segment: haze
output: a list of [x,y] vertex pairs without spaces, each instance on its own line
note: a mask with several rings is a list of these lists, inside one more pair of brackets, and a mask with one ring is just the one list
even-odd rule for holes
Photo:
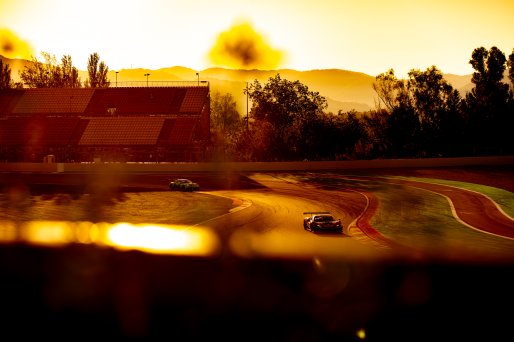
[[[474,72],[468,62],[474,49],[481,46],[488,48],[496,46],[508,55],[514,48],[513,1],[505,0],[391,0],[387,1],[369,0],[356,1],[344,0],[297,0],[271,1],[223,0],[214,2],[207,0],[190,1],[140,0],[87,1],[69,0],[18,0],[0,3],[0,46],[5,57],[29,59],[43,51],[57,56],[72,55],[73,63],[80,69],[86,69],[88,55],[96,51],[112,70],[137,67],[153,69],[176,66],[183,66],[198,70],[213,67],[272,69],[285,68],[300,70],[327,69],[335,68],[362,72],[373,76],[393,68],[400,77],[413,68],[424,70],[434,64],[445,73],[464,75]],[[236,42],[237,49],[230,48],[231,54],[220,51],[220,40],[229,37]],[[238,45],[248,37],[252,39],[249,45]],[[249,50],[253,53],[252,58],[244,60]],[[222,44],[226,49],[231,44]]]

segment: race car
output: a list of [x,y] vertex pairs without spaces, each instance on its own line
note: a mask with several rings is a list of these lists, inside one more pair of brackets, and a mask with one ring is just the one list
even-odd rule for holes
[[304,212],[303,215],[310,215],[304,217],[303,223],[304,229],[309,231],[316,232],[337,232],[342,233],[343,229],[342,223],[340,219],[335,219],[330,212]]
[[191,180],[187,179],[175,179],[169,183],[169,189],[171,190],[186,191],[199,191],[200,187],[198,183],[192,182]]

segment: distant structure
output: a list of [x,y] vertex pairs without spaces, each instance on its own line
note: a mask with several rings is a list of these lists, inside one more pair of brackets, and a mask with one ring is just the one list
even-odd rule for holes
[[0,91],[0,162],[97,162],[181,162],[204,161],[210,145],[210,91],[208,82],[181,82],[176,86],[124,87],[100,88],[59,88],[13,89]]

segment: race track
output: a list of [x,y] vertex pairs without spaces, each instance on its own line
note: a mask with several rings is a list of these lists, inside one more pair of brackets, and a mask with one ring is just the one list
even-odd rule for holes
[[[320,173],[269,173],[247,174],[243,177],[197,174],[140,174],[114,178],[100,175],[30,175],[9,181],[0,196],[0,235],[3,239],[0,269],[3,310],[6,333],[24,337],[36,332],[38,336],[76,336],[77,331],[89,340],[102,336],[159,339],[203,339],[218,335],[222,338],[260,340],[274,336],[281,340],[320,340],[361,341],[356,332],[365,333],[368,341],[412,340],[433,341],[445,336],[453,340],[512,340],[511,316],[503,314],[513,307],[514,240],[509,236],[513,221],[486,197],[478,193],[449,186],[385,176]],[[161,223],[169,231],[193,234],[206,230],[219,238],[222,253],[203,254],[153,253],[134,248],[118,250],[115,245],[99,245],[73,240],[76,236],[65,234],[66,242],[50,245],[39,239],[33,246],[22,239],[30,233],[22,223],[32,220],[50,220],[51,225],[60,226],[58,220],[83,221],[114,223],[136,222],[129,232],[146,231],[136,223]],[[344,225],[344,234],[312,233],[303,229],[303,211],[331,211]],[[174,175],[200,181],[201,192],[171,192],[166,184]],[[438,202],[439,207],[425,205],[417,207],[431,212],[416,215],[402,202],[418,198],[421,204]],[[418,249],[414,241],[423,238],[432,249]],[[9,220],[16,220],[18,230],[9,230]],[[427,227],[416,225],[411,216],[421,220]],[[445,259],[447,255],[471,258]],[[173,235],[175,241],[188,234]],[[58,237],[52,229],[50,237]]]
[[[365,210],[367,205],[366,198],[354,191],[337,191],[321,189],[281,178],[268,174],[253,175],[253,180],[264,186],[264,189],[249,189],[209,191],[210,194],[239,200],[239,207],[235,208],[229,213],[198,223],[199,226],[206,226],[217,231],[223,242],[227,242],[227,247],[244,254],[264,254],[268,256],[277,256],[295,257],[304,259],[323,256],[331,258],[376,257],[382,252],[372,247],[375,242],[366,237],[367,244],[351,237],[349,228]],[[313,233],[303,229],[303,213],[307,211],[329,211],[337,218],[341,218],[345,233]],[[266,246],[260,245],[258,241],[262,241]]]
[[[269,174],[253,175],[253,180],[263,185],[266,190],[221,191],[213,194],[241,199],[244,204],[240,211],[211,220],[206,223],[226,237],[241,229],[261,234],[272,234],[273,238],[288,244],[294,243],[296,237],[300,237],[299,243],[309,246],[310,256],[330,253],[334,257],[348,257],[355,253],[361,255],[369,252],[369,246],[376,251],[392,250],[395,256],[413,254],[412,250],[392,239],[383,236],[371,223],[373,216],[380,206],[379,200],[371,193],[359,188],[342,187],[316,186],[298,182],[291,178]],[[490,198],[480,193],[445,185],[390,178],[341,176],[342,179],[348,179],[385,182],[392,185],[397,184],[435,193],[446,198],[456,222],[476,231],[509,240],[514,239],[514,220],[510,217]],[[303,230],[301,224],[304,211],[329,211],[343,220],[344,234],[314,234]],[[333,248],[327,249],[328,241]],[[513,258],[511,253],[507,258]],[[320,239],[325,240],[319,244]]]
[[[492,255],[496,258],[513,259],[514,237],[514,220],[506,214],[488,197],[480,193],[451,186],[392,177],[343,175],[320,173],[274,173],[270,172],[243,175],[203,174],[180,175],[200,182],[201,192],[187,193],[170,191],[166,185],[173,176],[162,174],[143,174],[120,177],[116,179],[73,175],[30,175],[30,192],[42,193],[29,198],[27,189],[20,185],[24,181],[13,182],[18,188],[7,188],[1,202],[0,220],[54,220],[108,222],[154,223],[183,226],[188,228],[205,227],[216,232],[226,252],[244,254],[258,254],[301,258],[326,257],[339,259],[344,258],[424,257],[428,250],[423,246],[414,244],[410,237],[408,216],[401,225],[403,237],[398,238],[393,234],[385,234],[373,220],[385,209],[374,188],[385,184],[401,196],[404,187],[415,189],[422,200],[429,193],[441,196],[453,218],[453,228],[438,227],[438,221],[431,223],[430,234],[437,234],[437,246],[432,243],[432,237],[421,231],[413,231],[412,238],[425,239],[431,250],[432,256],[445,255],[456,246],[464,247],[472,258]],[[343,222],[343,234],[310,232],[303,229],[303,213],[309,211],[329,211]],[[453,234],[454,229],[474,232],[468,241],[466,233]],[[72,193],[78,189],[86,189],[87,193],[82,194]],[[75,188],[70,195],[58,194]],[[455,256],[464,253],[450,252]],[[318,178],[326,180],[318,183]],[[334,182],[325,182],[331,178]]]

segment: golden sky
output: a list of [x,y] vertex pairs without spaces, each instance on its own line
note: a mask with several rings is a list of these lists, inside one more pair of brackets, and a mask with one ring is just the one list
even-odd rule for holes
[[474,48],[496,46],[508,56],[514,50],[514,0],[250,0],[87,0],[0,0],[0,49],[5,57],[30,59],[32,55],[39,57],[39,52],[48,52],[59,59],[64,55],[71,55],[74,65],[85,71],[89,54],[97,52],[110,69],[135,68],[156,69],[175,66],[185,66],[199,71],[212,66],[267,69],[287,68],[301,70],[337,68],[365,73],[374,76],[393,68],[398,76],[402,76],[412,69],[425,69],[435,64],[442,72],[464,75],[473,71],[468,62]]

